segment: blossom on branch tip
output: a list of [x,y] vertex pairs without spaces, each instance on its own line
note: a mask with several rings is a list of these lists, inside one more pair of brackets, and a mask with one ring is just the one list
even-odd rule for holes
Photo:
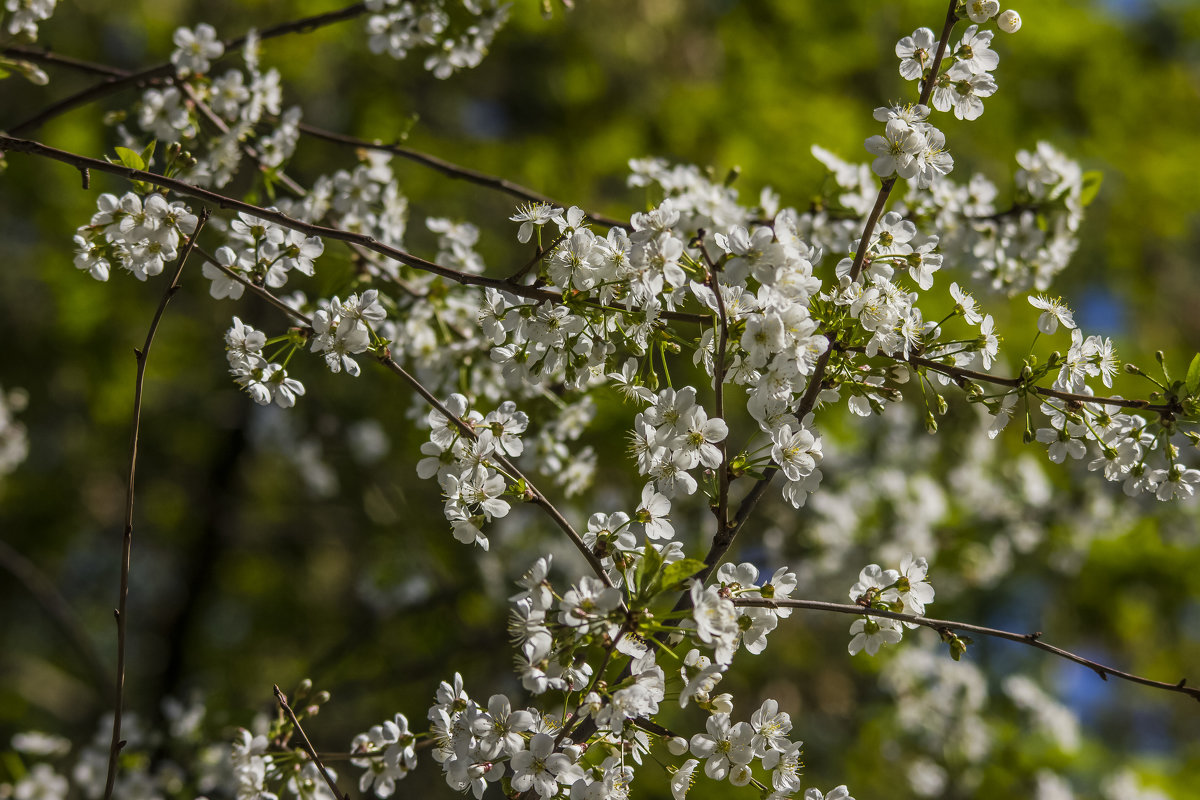
[[177,48],[171,55],[171,63],[175,65],[177,75],[182,78],[207,73],[211,61],[221,57],[224,52],[224,45],[217,37],[215,29],[207,23],[201,23],[194,29],[180,27],[174,32],[173,40]]

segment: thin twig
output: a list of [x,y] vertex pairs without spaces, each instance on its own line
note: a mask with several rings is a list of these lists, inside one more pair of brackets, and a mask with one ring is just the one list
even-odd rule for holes
[[[896,175],[883,180],[874,205],[864,228],[848,277],[852,282],[857,280],[860,274],[870,247],[873,230],[881,215],[897,179]],[[928,77],[922,82],[922,89],[918,103],[927,106],[936,81],[949,39],[957,20],[956,10],[959,0],[950,0],[949,6],[942,31]]]
[[[297,125],[301,133],[313,138],[351,147],[389,153],[434,170],[448,177],[492,189],[526,201],[544,203],[561,207],[565,206],[549,196],[504,178],[469,168],[409,147],[346,135],[301,122]],[[20,47],[5,47],[2,52],[37,62],[62,66],[91,74],[105,76],[106,84],[135,77],[135,73],[112,66],[66,57],[48,50],[38,50]],[[202,113],[211,120],[212,114],[208,107],[200,102],[188,82],[180,82],[169,74],[160,76],[164,82],[178,84],[198,106]],[[602,226],[630,229],[630,223],[600,214],[585,212],[588,219]],[[27,132],[41,124],[30,120],[13,127],[11,133]]]
[[[397,144],[389,144],[333,132],[305,123],[300,123],[298,127],[301,133],[319,139],[351,147],[389,153],[422,165],[453,179],[462,180],[498,191],[523,200],[565,207],[551,197],[506,179],[462,166],[429,154]],[[600,225],[610,227],[631,228],[629,223],[599,214],[587,213],[587,218]]]
[[[525,499],[544,510],[583,556],[597,576],[610,588],[614,585],[600,561],[557,507],[508,459],[497,452],[492,456],[511,476],[524,483],[526,490]],[[429,404],[454,424],[462,433],[473,441],[478,437],[473,427],[455,415],[434,395],[385,352],[377,357],[380,363],[407,383]]]
[[[8,128],[9,132],[19,134],[31,132],[47,122],[69,111],[132,86],[142,86],[157,80],[174,77],[175,67],[170,61],[132,72],[107,68],[108,75],[103,80],[81,90],[53,104],[29,118]],[[367,11],[365,3],[358,3],[342,9],[311,16],[267,28],[256,34],[261,41],[293,33],[308,32],[335,23],[359,16]],[[54,63],[79,69],[93,70],[98,66],[56,56]],[[225,51],[221,58],[226,57],[246,42],[248,36],[245,35],[224,41]],[[36,51],[29,51],[26,56],[32,58],[37,55]],[[214,64],[221,59],[214,59]]]
[[[1180,407],[1168,404],[1153,404],[1144,400],[1079,394],[1033,385],[1029,390],[1039,395],[1075,403],[1114,406],[1160,413],[1177,413],[1181,411]],[[905,358],[898,356],[887,356],[895,361],[908,363],[935,371],[959,380],[968,380],[1010,387],[1018,387],[1026,383],[1020,378],[1009,378],[987,374],[946,364],[919,356],[912,356]]]
[[108,65],[84,60],[60,54],[47,49],[25,47],[17,45],[9,45],[0,50],[5,55],[15,56],[27,60],[39,63],[65,67],[76,71],[99,76],[119,78],[127,76],[129,71]]
[[104,800],[110,800],[115,786],[119,754],[125,743],[121,738],[121,732],[124,694],[127,626],[127,601],[129,585],[138,442],[145,373],[149,353],[162,317],[168,304],[179,288],[180,277],[197,239],[209,216],[208,208],[203,208],[198,216],[197,225],[180,254],[172,281],[164,292],[154,314],[143,347],[134,351],[136,362],[135,392],[133,405],[129,471],[126,496],[118,608],[114,611],[117,629],[117,669],[113,724],[104,796]]
[[310,741],[293,711],[289,705],[285,696],[278,685],[274,685],[274,693],[281,708],[293,725],[296,733],[300,736],[302,747],[317,767],[325,782],[338,800],[349,800],[349,795],[341,792]]
[[[178,84],[184,93],[204,118],[221,134],[226,135],[230,133],[230,129],[226,123],[195,91],[189,83],[185,82]],[[278,170],[276,176],[280,183],[297,197],[302,197],[307,194],[306,190],[283,171]],[[260,153],[248,142],[239,140],[239,147],[242,151],[246,155],[258,165],[260,171],[266,172],[268,168],[262,163]]]
[[[525,499],[543,510],[568,538],[585,559],[599,578],[608,586],[613,585],[603,566],[578,533],[557,507],[506,457],[498,453],[493,456],[509,475],[524,483],[526,490]],[[381,353],[377,359],[383,366],[409,384],[426,402],[449,420],[466,436],[473,440],[477,439],[477,434],[471,426],[453,413],[417,379],[405,370],[387,353]],[[226,275],[236,280],[266,301],[289,316],[311,327],[311,318],[290,306],[263,287],[257,285],[217,262],[202,250],[203,256]]]
[[1104,680],[1112,676],[1135,683],[1166,691],[1181,693],[1200,701],[1200,687],[1187,686],[1186,678],[1174,683],[1155,681],[1113,668],[1042,641],[1042,633],[1023,634],[966,623],[924,617],[876,609],[867,609],[859,605],[795,599],[742,598],[732,601],[737,607],[794,608],[825,611],[862,616],[877,616],[924,626],[940,632],[947,631],[960,631],[1018,642],[1047,652],[1082,665],[1094,671]]
[[568,229],[564,229],[561,233],[544,248],[539,245],[536,249],[534,256],[519,269],[507,278],[505,280],[509,283],[515,285],[520,285],[520,280],[531,270],[542,262],[546,257],[550,253],[563,241],[567,234]]

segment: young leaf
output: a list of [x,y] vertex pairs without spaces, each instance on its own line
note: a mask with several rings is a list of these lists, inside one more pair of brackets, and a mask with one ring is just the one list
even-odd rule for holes
[[1185,380],[1185,386],[1189,395],[1195,395],[1200,387],[1200,352],[1194,356],[1189,366]]
[[661,583],[660,574],[663,562],[662,555],[647,541],[644,550],[644,555],[638,570],[636,578],[638,587],[642,596],[648,598],[656,594]]
[[1084,173],[1082,177],[1082,181],[1080,198],[1081,204],[1085,207],[1091,204],[1097,195],[1101,186],[1103,178],[1103,172],[1093,170]]
[[115,151],[122,165],[132,169],[145,170],[146,163],[142,156],[138,153],[125,147],[117,146]]
[[[152,140],[142,152],[141,157],[143,165],[149,165],[151,161],[157,144],[157,140]],[[142,169],[147,168],[143,166]]]
[[664,589],[669,591],[677,588],[687,579],[703,570],[706,566],[703,561],[695,559],[682,559],[665,566],[663,570],[662,581]]

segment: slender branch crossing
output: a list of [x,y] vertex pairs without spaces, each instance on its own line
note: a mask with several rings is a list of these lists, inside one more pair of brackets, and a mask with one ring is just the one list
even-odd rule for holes
[[178,290],[180,277],[197,239],[209,216],[209,209],[201,209],[196,227],[179,256],[174,277],[164,293],[155,312],[142,348],[134,350],[136,365],[135,391],[133,408],[129,471],[127,485],[118,606],[114,613],[117,627],[117,668],[112,735],[109,754],[104,799],[110,800],[114,790],[118,766],[118,756],[124,744],[121,733],[124,698],[127,627],[127,601],[129,586],[138,441],[146,364],[160,322],[167,305]]
[[1166,691],[1180,693],[1200,701],[1200,687],[1188,686],[1186,677],[1174,684],[1149,679],[1104,665],[1042,641],[1042,633],[1023,634],[966,623],[931,618],[877,609],[866,609],[860,605],[796,599],[777,599],[746,598],[733,600],[734,605],[740,607],[783,608],[795,608],[824,611],[862,616],[876,616],[920,625],[938,631],[959,631],[1017,642],[1036,648],[1082,665],[1094,671],[1104,680],[1111,676],[1142,685]]

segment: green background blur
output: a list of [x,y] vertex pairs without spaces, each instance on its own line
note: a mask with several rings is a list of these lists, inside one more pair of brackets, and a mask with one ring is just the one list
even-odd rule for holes
[[[438,682],[461,670],[474,697],[514,690],[502,599],[546,536],[536,515],[522,515],[485,557],[448,537],[432,483],[418,482],[414,468],[422,432],[408,430],[409,392],[375,368],[356,380],[327,374],[314,359],[301,375],[310,393],[287,415],[255,407],[226,377],[220,336],[233,312],[262,326],[278,324],[264,307],[212,302],[196,269],[167,313],[151,359],[144,408],[130,614],[129,706],[153,722],[160,697],[204,693],[215,737],[271,708],[271,683],[287,687],[308,675],[335,700],[309,727],[323,749],[344,750],[353,734],[400,711],[419,722]],[[537,188],[564,202],[619,216],[640,208],[641,194],[624,186],[627,159],[650,155],[743,173],[737,185],[749,202],[768,184],[790,205],[805,207],[824,177],[808,148],[815,142],[850,160],[866,160],[863,139],[879,131],[870,110],[915,92],[897,76],[895,39],[943,19],[942,0],[819,2],[811,0],[596,0],[548,21],[522,1],[481,68],[436,82],[418,64],[370,55],[360,21],[266,43],[262,62],[284,73],[285,105],[300,104],[309,123],[387,141],[411,126],[410,146]],[[1178,371],[1200,347],[1200,6],[1189,2],[1039,2],[1017,3],[1025,24],[1016,36],[997,35],[999,91],[974,125],[940,116],[960,179],[982,170],[1003,187],[1014,169],[1013,153],[1044,138],[1106,178],[1081,232],[1081,249],[1057,283],[1085,332],[1113,336],[1124,358],[1150,368],[1159,347]],[[0,181],[0,313],[6,334],[0,362],[0,386],[28,390],[29,460],[0,484],[0,538],[35,564],[70,602],[83,635],[110,670],[134,359],[164,283],[117,276],[103,286],[72,268],[71,235],[93,212],[97,193],[124,189],[101,175],[83,192],[74,169],[13,154]],[[983,622],[1015,589],[1035,599],[1048,638],[1159,679],[1200,678],[1200,559],[1194,503],[1166,510],[1147,503],[1137,524],[1078,555],[1083,568],[1066,580],[1032,554],[1005,583],[930,610],[939,616]],[[1082,781],[1114,765],[1129,766],[1174,798],[1200,797],[1200,716],[1194,703],[999,648],[968,656],[997,675],[1015,663],[1046,679],[1082,715],[1089,744],[1070,756],[1028,738],[1014,715],[997,714],[995,737],[1003,743],[978,790],[943,797],[1032,797],[1032,771],[1048,765]],[[761,659],[740,658],[725,686],[786,697],[808,755],[808,786],[847,782],[857,798],[906,797],[873,661],[844,656],[846,619],[794,618],[783,623]],[[13,731],[39,727],[87,740],[110,700],[66,638],[19,584],[0,572],[0,749]],[[175,26],[210,21],[223,37],[334,7],[330,3],[112,3],[63,2],[40,42],[60,52],[133,69],[166,58]],[[433,240],[420,223],[427,215],[468,219],[484,228],[480,248],[499,275],[516,259],[509,199],[393,161],[412,208],[408,249],[431,256]],[[133,101],[128,93],[62,116],[32,136],[54,146],[97,157],[116,143],[100,117]],[[52,69],[49,87],[0,83],[0,129],[85,84],[87,78]],[[601,482],[617,486],[627,414],[605,406],[590,440],[601,452]],[[304,140],[289,173],[303,180],[353,164],[352,153]],[[346,440],[363,420],[378,421],[392,447],[379,461],[357,460]],[[429,760],[400,796],[450,795]],[[1033,312],[1020,301],[1002,315],[1008,331],[1032,330]],[[807,595],[840,601],[852,573]],[[636,787],[646,797],[669,796],[649,769]],[[720,797],[736,790],[699,781],[694,796]],[[1065,498],[1072,497],[1066,470],[1049,469]],[[296,467],[317,452],[329,474]],[[586,495],[570,508],[578,521],[594,507]],[[675,715],[681,730],[698,730],[700,716]],[[870,437],[831,420],[835,435]],[[969,519],[945,536],[971,538]]]

